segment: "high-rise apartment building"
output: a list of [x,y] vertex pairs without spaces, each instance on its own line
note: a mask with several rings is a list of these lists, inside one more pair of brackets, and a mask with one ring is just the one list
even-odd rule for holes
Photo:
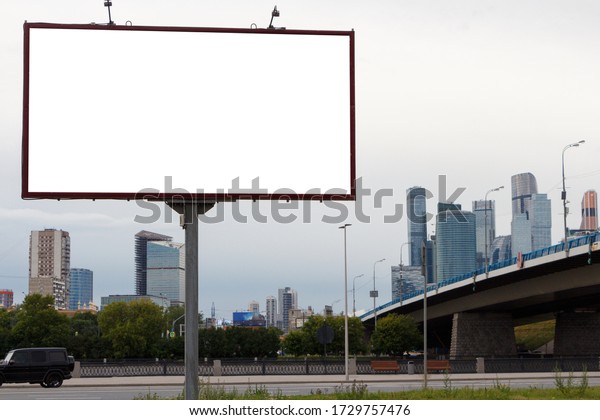
[[436,278],[438,282],[472,271],[476,270],[476,249],[475,216],[472,212],[462,211],[460,205],[445,203],[439,203],[438,208],[438,213],[436,217],[436,242],[435,246],[436,260]]
[[148,260],[147,255],[147,244],[149,241],[160,242],[172,242],[172,237],[146,231],[141,231],[135,235],[135,253],[134,257],[135,261],[135,291],[136,295],[147,295],[147,264]]
[[277,315],[277,299],[273,296],[268,296],[266,299],[266,327],[276,327]]
[[146,294],[152,296],[159,296],[169,300],[171,305],[183,305],[185,301],[185,249],[184,244],[161,240],[159,241],[147,241],[146,246],[147,249],[146,254],[147,259],[146,266]]
[[259,314],[260,310],[259,309],[259,303],[256,301],[250,301],[248,305],[248,311],[253,313],[255,314]]
[[72,268],[70,271],[70,281],[69,302],[68,309],[73,311],[84,308],[88,308],[93,301],[93,271],[82,268]]
[[0,292],[0,308],[9,308],[13,306],[14,300],[14,292],[11,290],[5,289],[1,289]]
[[409,264],[412,266],[421,266],[422,263],[421,250],[422,243],[427,242],[427,223],[426,200],[426,192],[425,188],[419,187],[412,187],[407,190],[407,210],[408,230],[409,254]]
[[287,287],[278,290],[278,316],[277,325],[284,333],[288,333],[289,321],[289,313],[290,309],[297,309],[298,307],[297,292],[289,287]]
[[582,201],[581,209],[582,219],[580,229],[583,230],[594,231],[598,229],[598,199],[596,191],[592,190],[587,190],[584,194]]
[[29,255],[29,294],[37,293],[48,296],[53,296],[55,300],[55,307],[58,309],[67,309],[69,295],[70,281],[70,240],[69,233],[65,231],[53,229],[46,229],[42,231],[32,231],[30,236]]
[[[472,202],[472,210],[475,215],[476,231],[476,242],[477,264],[478,267],[482,267],[485,265],[486,245],[488,248],[488,263],[490,259],[489,253],[490,251],[490,245],[493,241],[495,237],[495,200],[478,200]],[[486,232],[486,225],[487,227],[487,235]]]

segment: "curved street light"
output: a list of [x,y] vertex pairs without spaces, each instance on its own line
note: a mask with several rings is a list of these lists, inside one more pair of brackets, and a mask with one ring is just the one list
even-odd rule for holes
[[491,242],[492,238],[490,238],[490,244],[488,244],[488,237],[487,218],[487,214],[488,202],[487,197],[489,193],[497,191],[504,188],[504,185],[496,188],[491,189],[486,192],[484,200],[484,217],[485,223],[484,221],[485,231],[485,274],[487,279],[489,270],[488,263],[488,250],[491,246]]
[[412,243],[412,241],[408,241],[401,244],[400,253],[399,279],[400,285],[399,289],[400,301],[400,305],[402,305],[402,291],[403,271],[403,250],[404,246]]
[[356,310],[355,305],[355,281],[356,279],[364,276],[364,274],[360,274],[362,275],[355,276],[353,280],[353,287],[352,291],[353,295],[353,317],[357,316],[355,314]]
[[568,240],[567,217],[566,194],[565,176],[564,155],[566,150],[572,147],[579,147],[579,145],[585,143],[585,140],[581,140],[578,142],[569,144],[563,148],[562,153],[562,184],[563,188],[561,197],[563,202],[563,211],[564,233],[564,246],[565,252],[568,256],[569,249],[568,248]]
[[376,304],[376,299],[378,295],[378,293],[376,289],[375,278],[375,268],[377,263],[385,261],[385,257],[383,259],[376,261],[373,266],[373,290],[371,293],[371,297],[373,297],[373,304],[374,324],[374,331],[376,328],[377,323]]

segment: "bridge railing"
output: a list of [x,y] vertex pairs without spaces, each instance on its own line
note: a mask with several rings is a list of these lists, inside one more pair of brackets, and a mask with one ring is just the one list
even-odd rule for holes
[[[468,279],[472,279],[477,276],[485,273],[485,267],[440,281],[436,284],[430,284],[427,288],[427,293],[432,292],[449,285]],[[565,250],[565,242],[530,252],[522,255],[524,261],[529,261],[546,256],[561,252]],[[567,240],[569,250],[571,249],[583,246],[588,246],[593,243],[600,241],[600,232]],[[374,311],[379,312],[391,306],[417,297],[424,294],[424,290],[416,290],[405,294],[400,297],[379,306]],[[488,272],[511,266],[517,264],[517,257],[511,258],[488,265]],[[370,310],[360,316],[361,320],[375,312]]]

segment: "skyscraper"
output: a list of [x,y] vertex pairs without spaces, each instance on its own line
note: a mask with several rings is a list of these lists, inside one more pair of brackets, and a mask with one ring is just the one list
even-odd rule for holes
[[[476,242],[477,266],[481,267],[485,265],[486,244],[488,247],[488,255],[489,253],[489,247],[495,237],[495,201],[491,200],[482,200],[472,201],[472,210],[475,215],[476,231]],[[487,236],[486,233],[486,225],[487,227]],[[486,220],[486,213],[487,215],[487,223]]]
[[70,269],[70,240],[69,233],[61,230],[51,229],[46,229],[43,231],[32,231],[30,236],[29,257],[29,294],[36,293],[53,296],[55,300],[55,307],[58,309],[67,309],[70,283],[69,279]]
[[551,203],[546,194],[538,194],[537,189],[537,182],[534,176],[530,173],[523,173],[511,176],[512,196],[512,212],[511,235],[512,243],[511,248],[513,256],[516,256],[519,252],[524,253],[550,246],[551,244]]
[[72,268],[70,271],[70,282],[69,301],[68,310],[77,310],[90,305],[93,301],[93,273],[90,269],[76,268]]
[[288,333],[289,319],[289,313],[290,309],[297,309],[297,292],[289,287],[287,287],[278,290],[278,316],[277,325],[284,333]]
[[438,282],[462,274],[476,270],[476,249],[475,216],[472,212],[462,211],[460,205],[441,203],[438,206],[438,213],[436,217],[436,277]]
[[147,247],[147,290],[146,288],[147,295],[154,296],[160,296],[169,300],[171,305],[183,305],[185,298],[185,251],[184,244],[160,240],[162,241],[148,241],[146,245]]
[[421,267],[409,266],[403,266],[401,271],[400,266],[392,265],[391,270],[392,300],[399,299],[401,295],[415,291],[424,289],[424,277],[421,273]]
[[547,194],[532,194],[531,203],[531,212],[530,216],[531,220],[532,244],[532,250],[542,249],[552,245],[551,234],[551,229],[552,225],[551,218],[551,200],[547,198]]
[[495,239],[492,244],[489,258],[490,263],[495,263],[507,260],[511,258],[512,254],[511,249],[512,241],[510,235],[506,236],[500,236]]
[[172,237],[146,231],[141,231],[135,235],[135,257],[134,255],[135,263],[135,293],[138,295],[147,295],[147,245],[148,241],[152,241],[157,242],[161,241],[168,242],[172,241]]
[[592,190],[587,190],[584,194],[581,207],[582,207],[581,214],[582,212],[582,221],[580,227],[581,230],[593,231],[598,229],[598,199],[596,191]]
[[409,264],[412,266],[421,266],[422,262],[421,253],[421,247],[422,243],[427,241],[427,224],[426,201],[426,192],[425,188],[419,187],[412,187],[407,190],[407,210],[408,230],[409,254]]
[[511,224],[511,251],[513,256],[517,256],[520,253],[527,253],[533,251],[532,246],[533,242],[532,237],[532,224],[528,217],[528,214],[517,214],[519,215],[514,215]]
[[266,299],[266,327],[276,327],[277,311],[277,299],[273,296],[268,296]]
[[530,210],[531,195],[538,193],[536,177],[530,173],[522,173],[511,176],[512,206],[512,213],[513,217],[519,214],[528,214]]
[[253,313],[258,314],[260,313],[259,307],[259,303],[258,302],[253,300],[254,301],[250,301],[248,305],[248,311]]

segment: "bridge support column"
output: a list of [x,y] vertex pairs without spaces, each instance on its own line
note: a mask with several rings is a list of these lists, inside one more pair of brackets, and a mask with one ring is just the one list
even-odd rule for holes
[[505,313],[465,313],[454,313],[453,320],[450,353],[450,358],[492,356],[516,356],[516,347],[513,322],[511,314]]
[[561,356],[583,356],[600,354],[600,313],[594,312],[562,312],[557,314],[555,330],[554,354]]

